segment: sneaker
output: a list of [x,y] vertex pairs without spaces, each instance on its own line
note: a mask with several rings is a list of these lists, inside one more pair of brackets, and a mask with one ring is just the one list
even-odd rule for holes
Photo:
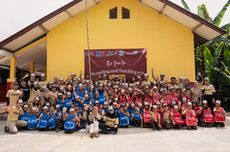
[[4,128],[5,133],[9,133],[9,131],[6,125]]
[[94,133],[94,136],[95,138],[99,138],[99,134],[98,133]]
[[89,137],[90,135],[90,138],[93,138],[95,136],[94,133],[90,133]]

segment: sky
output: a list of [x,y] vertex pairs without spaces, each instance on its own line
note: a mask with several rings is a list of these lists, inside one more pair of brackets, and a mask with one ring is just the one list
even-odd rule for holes
[[[0,20],[1,18],[0,27],[0,41],[1,41],[12,35],[27,26],[48,14],[73,0],[0,0]],[[186,1],[192,12],[196,13],[197,11],[197,6],[203,3],[206,4],[207,8],[209,11],[211,17],[214,18],[218,13],[227,1],[228,0],[188,0]],[[223,25],[230,22],[230,6],[226,13],[223,22],[220,24]],[[177,4],[182,6],[181,1],[182,0],[170,0],[173,2]]]

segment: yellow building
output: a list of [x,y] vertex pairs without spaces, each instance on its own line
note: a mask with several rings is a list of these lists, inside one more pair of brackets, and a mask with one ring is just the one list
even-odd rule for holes
[[[186,77],[193,81],[195,77],[194,48],[199,45],[225,33],[226,32],[206,21],[194,14],[167,0],[73,0],[73,1],[30,25],[24,29],[13,35],[0,43],[0,48],[4,50],[2,53],[4,57],[0,63],[6,65],[10,65],[10,75],[9,82],[14,79],[15,71],[15,67],[28,69],[32,72],[37,71],[46,72],[50,81],[54,76],[61,77],[66,77],[72,73],[79,73],[79,71],[84,71],[84,50],[91,49],[126,49],[145,48],[147,51],[147,72],[151,74],[151,68],[155,68],[155,74],[165,73],[168,78],[172,76],[179,77],[181,76]],[[4,55],[4,52],[10,53],[11,55]]]

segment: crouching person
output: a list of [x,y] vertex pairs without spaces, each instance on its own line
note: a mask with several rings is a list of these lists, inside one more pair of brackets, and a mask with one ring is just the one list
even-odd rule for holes
[[162,124],[163,128],[168,129],[170,129],[172,125],[171,120],[171,113],[169,107],[167,103],[165,103],[163,104],[162,119]]
[[104,116],[103,120],[105,121],[103,123],[102,121],[99,125],[99,127],[102,131],[102,133],[107,134],[112,133],[116,134],[118,130],[119,121],[117,116],[115,114],[114,110],[112,106],[111,107],[110,105],[108,114]]
[[211,109],[208,107],[208,104],[206,100],[203,100],[202,116],[202,120],[201,123],[202,121],[202,126],[205,127],[212,127],[214,123],[214,120]]
[[21,120],[17,120],[19,119],[19,115],[23,113],[23,110],[21,109],[21,105],[23,101],[20,98],[16,103],[16,105],[11,106],[5,109],[6,112],[8,112],[7,122],[7,126],[5,128],[5,132],[8,132],[12,134],[16,134],[18,131],[17,127],[23,127],[27,126],[27,121]]
[[161,116],[158,110],[157,105],[153,105],[152,120],[152,125],[153,129],[156,129],[161,130],[162,126],[161,125]]
[[135,108],[134,112],[135,113],[131,114],[131,121],[132,125],[136,127],[140,127],[141,125],[142,117],[140,113],[140,109],[139,108]]
[[171,119],[172,117],[172,123],[174,128],[179,129],[181,129],[182,128],[184,124],[184,120],[183,120],[181,115],[178,110],[178,105],[174,105],[174,107],[171,115],[172,115]]
[[213,109],[214,114],[214,118],[215,124],[214,122],[215,127],[221,126],[219,127],[225,127],[225,119],[226,121],[225,114],[225,110],[219,105],[221,105],[221,101],[220,100],[216,100],[214,110]]
[[48,130],[48,126],[49,114],[48,108],[49,107],[45,106],[44,105],[43,110],[39,117],[38,118],[38,122],[37,127],[39,131],[44,131]]
[[89,124],[90,128],[89,133],[90,138],[96,137],[94,138],[99,138],[99,121],[101,120],[101,116],[98,111],[98,108],[96,107],[94,107],[92,112],[89,118],[90,122],[90,126]]
[[67,109],[65,106],[63,109],[63,116],[65,121],[64,124],[64,129],[65,133],[72,133],[77,130],[77,123],[80,122],[79,118],[75,112],[74,108],[70,108],[70,113],[67,113]]
[[36,106],[35,108],[34,106],[29,114],[28,121],[28,129],[31,130],[37,129],[38,118],[37,120],[38,117],[37,110]]
[[187,109],[184,110],[182,114],[185,115],[185,122],[187,126],[187,129],[197,129],[197,121],[198,123],[196,116],[196,114],[194,110],[192,110],[192,104],[193,103],[189,102],[187,104]]

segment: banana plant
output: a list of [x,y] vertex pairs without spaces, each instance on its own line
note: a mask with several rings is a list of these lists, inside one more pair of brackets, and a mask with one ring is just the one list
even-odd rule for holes
[[[200,46],[195,49],[195,56],[196,64],[200,64],[204,66],[204,71],[205,75],[209,77],[212,82],[213,83],[218,87],[220,85],[228,83],[230,86],[230,33],[230,23],[227,24],[221,27],[222,28],[227,31],[227,34],[218,37]],[[205,4],[202,4],[198,6],[197,13],[199,16],[217,26],[220,26],[222,20],[230,4],[230,0],[228,0],[221,10],[216,16],[214,19],[211,18]],[[189,7],[186,2],[185,0],[181,0],[181,1],[183,5],[186,10],[190,11]]]

